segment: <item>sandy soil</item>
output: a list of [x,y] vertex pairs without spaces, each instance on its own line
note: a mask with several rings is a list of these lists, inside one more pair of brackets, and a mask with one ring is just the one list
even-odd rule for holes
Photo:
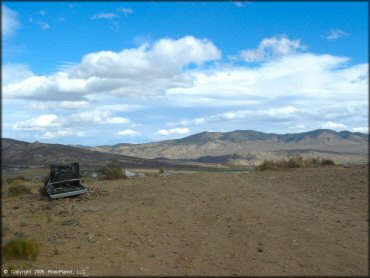
[[3,194],[3,204],[2,219],[7,228],[4,235],[5,241],[17,232],[23,232],[27,238],[39,241],[42,245],[40,256],[34,262],[4,261],[3,268],[12,264],[34,270],[72,270],[76,276],[78,271],[85,271],[85,275],[320,275],[349,276],[368,275],[368,167],[331,167],[275,171],[232,173],[182,173],[168,172],[163,174],[113,181],[99,181],[86,183],[91,192],[78,198],[69,198],[52,201],[39,197],[38,193],[11,198]]

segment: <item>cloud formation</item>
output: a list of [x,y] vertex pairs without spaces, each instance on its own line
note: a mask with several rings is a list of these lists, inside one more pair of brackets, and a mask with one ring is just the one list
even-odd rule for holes
[[189,128],[174,128],[172,129],[163,129],[159,130],[156,132],[154,133],[157,135],[164,135],[181,134],[186,134],[190,132]]
[[117,134],[121,136],[126,136],[130,137],[139,136],[140,134],[139,132],[129,129],[125,129],[127,130],[119,131]]
[[344,37],[349,36],[349,33],[346,32],[339,29],[331,29],[329,33],[326,37],[327,40],[337,40]]
[[157,96],[164,93],[167,88],[176,87],[182,87],[191,85],[191,81],[188,76],[182,74],[182,70],[188,65],[195,64],[199,66],[208,61],[216,60],[221,57],[221,53],[208,39],[199,39],[189,36],[177,40],[169,39],[161,39],[152,45],[144,44],[137,48],[124,50],[120,52],[102,51],[85,55],[79,64],[58,72],[52,75],[46,76],[33,75],[19,82],[10,82],[6,79],[3,89],[4,97],[13,98],[41,100],[83,100],[86,95],[101,93],[124,97],[131,96]]
[[97,20],[104,19],[110,20],[118,17],[118,14],[112,13],[101,13],[94,15],[90,18],[93,20]]
[[[224,129],[225,124],[234,123],[244,127],[246,122],[275,123],[304,130],[320,128],[363,130],[367,123],[368,108],[367,101],[368,79],[368,64],[353,64],[349,58],[323,54],[316,54],[302,51],[304,47],[299,40],[290,40],[286,35],[263,39],[254,53],[254,61],[260,62],[252,66],[248,63],[218,63],[222,53],[210,40],[186,36],[177,40],[166,38],[150,43],[145,43],[136,48],[126,49],[119,52],[109,51],[102,51],[86,54],[79,63],[62,67],[56,74],[46,75],[36,75],[27,65],[8,64],[3,67],[3,100],[30,100],[27,106],[37,112],[57,109],[61,112],[42,112],[46,115],[37,115],[25,120],[19,116],[12,122],[13,130],[37,134],[46,138],[55,138],[78,132],[86,135],[91,127],[110,125],[111,134],[125,136],[138,136],[134,130],[122,129],[121,125],[130,124],[131,129],[140,126],[142,136],[159,135],[163,136],[187,134],[195,127],[218,129]],[[165,124],[171,129],[150,128],[142,119],[152,117],[150,113],[161,114],[160,110],[168,107],[185,110],[191,107],[205,112],[195,117],[183,117],[174,114],[172,121]],[[122,112],[133,113],[130,119],[122,116]]]
[[21,22],[20,22],[18,13],[12,10],[3,4],[2,5],[2,34],[5,38],[14,35],[18,29],[19,30],[21,27]]
[[118,11],[126,15],[129,14],[130,14],[134,13],[133,9],[132,9],[128,7],[121,7],[123,8],[119,8]]
[[341,123],[339,123],[328,121],[330,122],[326,122],[321,125],[321,128],[327,129],[340,130],[344,130],[346,127],[347,126]]
[[276,35],[270,38],[266,38],[261,41],[257,49],[253,50],[245,50],[241,51],[239,57],[247,62],[256,62],[267,61],[291,55],[296,53],[300,50],[305,50],[307,47],[301,44],[300,40],[291,40],[285,35]]

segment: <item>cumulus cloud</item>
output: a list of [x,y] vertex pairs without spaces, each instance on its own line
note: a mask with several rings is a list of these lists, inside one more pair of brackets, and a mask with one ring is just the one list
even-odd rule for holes
[[290,98],[290,101],[308,99],[320,105],[331,104],[340,101],[359,101],[367,102],[367,88],[368,64],[348,66],[349,58],[329,55],[317,55],[309,53],[303,53],[285,57],[281,59],[264,63],[257,67],[236,66],[211,69],[207,71],[193,71],[187,74],[193,81],[191,86],[170,88],[166,90],[166,97],[170,103],[180,106],[256,106],[282,98]]
[[16,122],[13,126],[13,129],[23,131],[36,131],[45,130],[49,128],[56,127],[60,127],[61,125],[58,121],[58,116],[53,114],[46,114],[36,117],[37,118],[32,118],[28,120]]
[[186,134],[190,132],[191,131],[187,128],[174,128],[172,129],[164,129],[158,130],[155,134],[160,135],[164,135],[181,134]]
[[247,62],[258,62],[271,60],[290,55],[295,53],[300,50],[305,50],[307,47],[301,44],[300,40],[291,40],[285,35],[277,35],[270,38],[266,38],[261,41],[257,49],[253,50],[245,50],[241,51],[239,57]]
[[367,127],[354,127],[353,130],[354,132],[369,133],[369,128]]
[[321,125],[321,128],[328,129],[332,129],[336,130],[338,129],[342,130],[346,128],[346,125],[342,124],[343,123],[339,123],[328,121],[330,122],[326,122]]
[[120,131],[117,133],[118,135],[131,137],[135,136],[139,136],[141,134],[138,132],[133,130],[127,129],[126,130]]
[[95,20],[106,19],[110,20],[118,17],[118,14],[112,13],[100,13],[95,15],[90,19]]
[[14,83],[17,83],[22,81],[33,76],[34,75],[27,65],[23,64],[19,64],[9,63],[2,66],[2,79],[3,85]]
[[66,116],[60,116],[53,114],[46,114],[35,117],[28,120],[18,121],[13,125],[13,130],[17,131],[34,132],[36,136],[40,136],[47,139],[68,136],[74,134],[80,137],[84,136],[85,133],[81,129],[91,128],[97,125],[116,125],[127,124],[131,121],[128,118],[115,116],[114,112],[106,110],[94,109],[96,110],[84,111],[70,114]]
[[[60,128],[75,127],[77,131],[86,126],[112,124],[126,124],[132,122],[127,118],[121,116],[123,112],[129,112],[146,109],[145,114],[167,107],[191,107],[204,109],[204,115],[182,119],[177,115],[166,125],[177,128],[158,130],[162,127],[156,127],[156,135],[182,134],[178,128],[212,125],[212,129],[223,129],[222,123],[236,123],[241,125],[248,120],[280,124],[291,127],[304,123],[305,129],[318,128],[325,125],[329,128],[341,128],[338,124],[344,125],[350,129],[362,127],[368,116],[368,64],[353,64],[348,57],[302,52],[301,43],[288,40],[286,50],[277,51],[279,59],[271,58],[275,55],[266,54],[259,64],[251,66],[247,63],[233,64],[210,63],[204,68],[203,63],[214,62],[221,58],[221,53],[211,41],[187,36],[176,40],[167,38],[130,49],[125,49],[120,52],[102,51],[86,54],[79,63],[62,68],[57,73],[50,75],[36,75],[25,65],[5,65],[3,69],[3,96],[6,101],[31,100],[29,107],[42,110],[62,109],[61,116],[54,111],[58,118],[55,122],[60,124]],[[90,108],[90,110],[71,114],[68,109]],[[211,115],[208,107],[218,111]],[[26,124],[18,124],[18,127],[28,128]],[[141,113],[134,113],[135,117]],[[16,123],[21,122],[18,117]]]
[[2,34],[4,37],[8,37],[13,35],[15,34],[17,30],[21,28],[21,22],[20,22],[18,13],[14,11],[6,6],[2,4]]
[[337,40],[343,37],[348,36],[349,36],[349,33],[343,31],[339,29],[331,29],[329,33],[326,37],[327,40]]
[[120,52],[102,51],[88,54],[84,56],[80,64],[48,76],[41,76],[33,75],[19,82],[7,84],[3,87],[4,97],[43,100],[83,100],[85,95],[104,93],[123,97],[130,96],[146,96],[163,94],[165,89],[173,87],[182,87],[191,85],[192,80],[181,73],[184,67],[194,63],[198,65],[208,61],[219,59],[221,55],[220,51],[207,39],[199,39],[189,36],[177,40],[161,39],[152,45],[144,44],[137,48],[124,50]]

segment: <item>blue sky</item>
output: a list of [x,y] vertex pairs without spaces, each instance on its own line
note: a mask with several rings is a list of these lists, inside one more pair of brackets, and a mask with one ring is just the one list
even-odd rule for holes
[[237,129],[252,129],[265,132],[284,133],[302,132],[319,128],[368,132],[368,2],[203,2],[89,2],[3,2],[2,9],[3,31],[2,136],[21,140],[91,145],[113,144],[122,142],[137,143],[179,138],[203,131],[231,131]]

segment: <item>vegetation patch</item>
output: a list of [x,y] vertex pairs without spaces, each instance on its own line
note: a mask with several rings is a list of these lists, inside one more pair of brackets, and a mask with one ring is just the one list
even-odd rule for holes
[[327,159],[320,160],[320,158],[315,158],[303,159],[303,157],[299,156],[298,156],[294,158],[290,158],[289,160],[278,160],[280,161],[264,160],[262,164],[262,165],[256,167],[257,170],[262,170],[260,171],[271,169],[279,169],[300,168],[309,167],[328,166],[332,166],[336,164],[333,160]]
[[3,258],[8,259],[22,259],[35,260],[39,254],[40,252],[40,244],[31,240],[20,238],[14,238],[5,243],[3,247]]
[[[11,196],[18,196],[24,194],[30,194],[31,192],[31,187],[25,185],[20,183],[20,184],[18,183],[14,184],[14,180],[12,184],[12,185],[8,187],[8,195]],[[17,181],[16,179],[15,181]]]
[[122,168],[118,163],[115,163],[113,162],[102,168],[98,171],[103,178],[104,179],[112,180],[117,179],[128,179],[128,177],[123,173]]
[[16,180],[23,181],[23,182],[27,180],[24,176],[20,175],[16,175],[18,176],[11,177],[7,177],[6,179],[8,184],[12,184],[14,180],[15,181]]

